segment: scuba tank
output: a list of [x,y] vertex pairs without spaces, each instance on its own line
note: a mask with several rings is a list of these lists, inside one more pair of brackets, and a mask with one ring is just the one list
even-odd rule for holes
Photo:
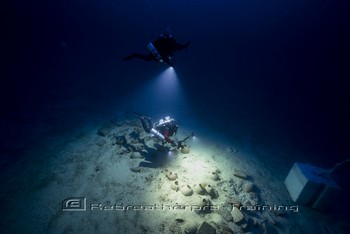
[[162,63],[164,62],[161,56],[157,50],[154,46],[152,42],[150,42],[147,46],[147,47],[153,55],[157,60],[158,61]]
[[162,140],[165,140],[165,138],[160,132],[153,128],[151,129],[151,133],[155,135],[157,137]]

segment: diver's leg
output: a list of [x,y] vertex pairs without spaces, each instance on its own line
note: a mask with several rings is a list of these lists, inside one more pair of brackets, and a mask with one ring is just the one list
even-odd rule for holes
[[141,121],[142,126],[144,130],[148,133],[150,133],[152,128],[153,128],[153,124],[152,123],[151,118],[144,116],[141,115],[137,113],[129,111],[128,111],[124,114],[127,116],[133,116],[139,118]]
[[141,59],[146,61],[150,61],[154,59],[153,55],[152,54],[148,54],[146,55],[137,53],[133,53],[133,54],[127,56],[123,58],[124,61],[128,61],[135,58]]
[[152,123],[150,118],[144,117],[139,118],[141,119],[141,122],[144,129],[147,133],[150,133],[152,128]]

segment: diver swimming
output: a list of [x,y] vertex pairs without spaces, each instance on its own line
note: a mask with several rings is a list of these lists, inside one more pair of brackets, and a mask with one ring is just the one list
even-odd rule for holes
[[158,39],[153,42],[150,42],[147,46],[147,47],[150,52],[147,54],[133,53],[127,56],[123,57],[123,61],[128,61],[133,59],[136,58],[141,59],[145,61],[156,61],[162,63],[164,63],[170,66],[174,64],[175,57],[174,59],[174,54],[176,51],[183,50],[187,49],[190,44],[190,42],[184,43],[186,44],[181,44],[177,43],[175,38],[174,38],[170,32],[167,33],[161,34]]

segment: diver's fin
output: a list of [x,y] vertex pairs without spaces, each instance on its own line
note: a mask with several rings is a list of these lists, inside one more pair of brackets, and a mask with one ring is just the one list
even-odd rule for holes
[[146,118],[148,118],[138,113],[132,111],[129,111],[125,112],[126,117],[127,116],[130,116],[135,117],[141,119]]

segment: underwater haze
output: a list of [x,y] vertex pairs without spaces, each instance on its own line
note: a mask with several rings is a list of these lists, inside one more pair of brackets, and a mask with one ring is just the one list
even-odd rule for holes
[[[192,233],[184,227],[192,222],[178,214],[174,225],[168,220],[164,221],[166,227],[161,229],[149,220],[138,218],[134,227],[122,226],[136,219],[132,214],[115,218],[112,214],[103,221],[91,214],[84,216],[61,210],[61,202],[70,196],[109,200],[122,196],[138,199],[132,192],[122,195],[110,191],[100,196],[88,190],[89,184],[83,180],[72,182],[77,189],[64,194],[66,179],[85,177],[84,169],[104,173],[104,165],[120,167],[123,175],[100,177],[98,187],[103,190],[108,182],[119,188],[124,187],[122,178],[141,178],[142,173],[152,173],[153,178],[168,170],[186,171],[181,163],[192,156],[175,158],[174,166],[137,167],[136,173],[129,170],[129,162],[125,162],[127,173],[121,168],[124,162],[101,156],[113,151],[114,143],[109,145],[108,135],[103,138],[111,148],[88,149],[94,140],[100,145],[98,129],[113,121],[116,134],[134,126],[124,113],[132,112],[151,117],[154,122],[169,115],[178,121],[180,136],[193,132],[207,144],[201,145],[192,144],[193,160],[199,159],[204,146],[223,151],[221,157],[215,165],[223,177],[233,173],[219,167],[236,155],[226,150],[236,148],[244,171],[253,178],[261,177],[261,188],[255,192],[263,201],[265,184],[274,183],[266,178],[276,178],[276,190],[266,197],[272,203],[274,194],[289,194],[282,183],[295,162],[306,163],[322,168],[332,168],[335,164],[350,158],[349,138],[350,126],[350,67],[349,1],[311,0],[260,1],[204,0],[200,1],[170,0],[158,0],[40,1],[14,1],[2,9],[5,15],[2,46],[3,64],[1,83],[1,161],[3,214],[9,217],[1,221],[2,233],[107,233],[101,226],[110,227],[113,233]],[[350,163],[341,166],[332,177],[342,190],[331,203],[334,207],[317,212],[306,204],[297,214],[288,214],[280,224],[272,225],[269,218],[256,227],[249,223],[249,212],[244,214],[248,227],[244,230],[243,225],[226,220],[218,221],[217,214],[202,214],[208,222],[212,220],[236,233],[260,233],[267,228],[269,233],[336,233],[346,233],[345,221],[350,204],[347,198],[350,193],[349,175]],[[176,52],[173,71],[165,64],[137,59],[123,62],[122,58],[134,52],[147,53],[147,44],[169,30],[179,43],[192,42],[186,50]],[[333,227],[316,229],[313,218],[313,211],[328,223],[337,223]],[[45,209],[35,199],[44,199],[60,195]],[[224,184],[216,184],[220,199],[226,198]],[[46,210],[31,212],[23,209],[26,203],[32,208]],[[199,232],[201,221],[196,213],[195,225]],[[147,190],[146,184],[135,180],[139,188]],[[248,164],[256,164],[258,169],[249,169]],[[298,205],[285,195],[289,204]],[[68,165],[64,170],[57,164]],[[85,224],[74,222],[83,219]],[[260,187],[257,178],[254,185]],[[110,224],[117,219],[119,224]],[[263,174],[255,173],[261,169]]]

